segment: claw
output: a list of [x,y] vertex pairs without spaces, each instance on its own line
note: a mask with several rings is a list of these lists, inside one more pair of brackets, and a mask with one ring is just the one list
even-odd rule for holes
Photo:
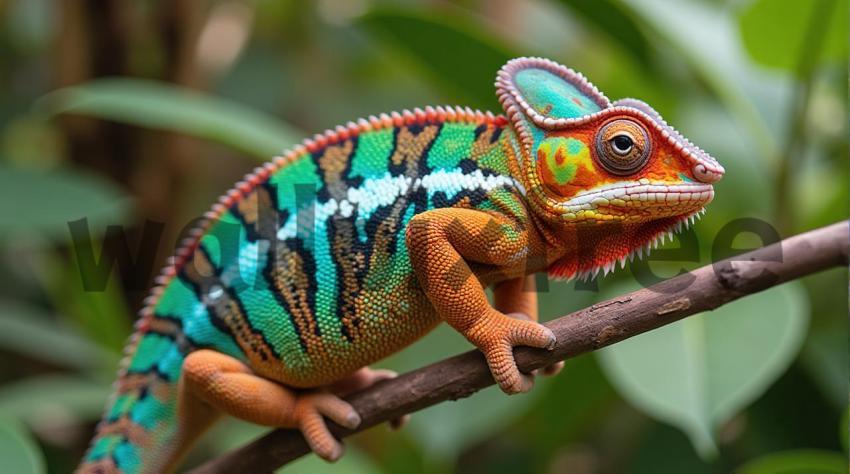
[[[544,376],[553,376],[560,372],[564,366],[564,362],[561,361],[554,364],[532,371],[531,375],[535,375],[541,374]],[[523,313],[516,312],[514,313],[508,313],[507,316],[516,319],[529,321],[533,321],[529,316]],[[554,344],[557,342],[554,334],[549,331],[552,335],[552,339],[550,344],[545,348],[550,350],[554,348]]]

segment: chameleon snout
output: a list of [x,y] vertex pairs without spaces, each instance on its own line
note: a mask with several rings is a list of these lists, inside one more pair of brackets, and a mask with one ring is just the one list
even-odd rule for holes
[[711,169],[702,163],[697,163],[692,169],[693,176],[700,182],[711,184],[719,181],[722,177],[725,171],[719,164],[717,167]]

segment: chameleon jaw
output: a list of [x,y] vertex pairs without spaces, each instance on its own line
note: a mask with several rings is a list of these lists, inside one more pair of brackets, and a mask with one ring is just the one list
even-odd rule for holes
[[649,255],[652,250],[674,239],[674,235],[683,231],[689,228],[697,222],[705,213],[705,208],[701,208],[691,213],[683,215],[676,219],[674,223],[660,230],[646,242],[627,253],[610,261],[586,269],[580,270],[566,279],[567,281],[575,279],[582,281],[591,281],[601,275],[603,277],[614,271],[619,263],[621,269],[625,268],[627,261],[632,262],[636,258],[639,260]]
[[608,223],[621,226],[622,231],[610,231],[607,235],[629,235],[624,239],[605,237],[597,243],[602,246],[593,253],[601,259],[591,259],[588,266],[579,264],[577,269],[555,275],[559,278],[589,280],[613,272],[619,262],[621,268],[636,257],[640,259],[668,240],[673,240],[673,235],[691,226],[705,211],[705,207],[714,197],[713,186],[705,183],[687,182],[668,184],[641,179],[634,182],[611,185],[583,193],[561,204],[563,222],[574,226],[590,228]]
[[564,221],[573,221],[578,222],[587,220],[631,222],[641,222],[656,218],[688,215],[701,209],[714,199],[713,185],[700,183],[664,184],[651,184],[646,178],[636,182],[597,190],[578,195],[561,204],[561,216]]

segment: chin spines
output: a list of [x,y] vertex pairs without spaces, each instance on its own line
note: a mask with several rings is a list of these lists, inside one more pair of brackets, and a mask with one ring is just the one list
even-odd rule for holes
[[705,213],[705,209],[703,208],[687,216],[681,218],[667,230],[659,233],[643,245],[639,246],[627,254],[608,262],[593,267],[588,269],[578,271],[566,281],[574,280],[588,282],[597,278],[601,274],[602,278],[609,273],[613,273],[618,263],[621,269],[625,268],[627,261],[632,263],[636,257],[639,260],[649,255],[651,251],[674,239],[675,234],[687,229],[696,223]]
[[678,233],[685,229],[686,229],[695,224],[695,222],[699,220],[705,212],[704,208],[688,216],[683,218],[675,224],[675,232]]

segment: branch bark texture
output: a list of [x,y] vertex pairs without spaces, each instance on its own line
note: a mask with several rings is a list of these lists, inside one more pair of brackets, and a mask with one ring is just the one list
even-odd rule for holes
[[[519,347],[514,350],[519,368],[525,372],[598,349],[700,312],[711,310],[742,297],[829,268],[847,265],[850,252],[850,234],[846,221],[791,237],[772,245],[717,262],[652,286],[589,307],[545,323],[557,336],[557,345],[550,351]],[[362,416],[362,424],[355,430],[347,430],[329,421],[330,430],[340,438],[444,401],[467,397],[494,383],[484,359],[478,351],[469,351],[378,384],[346,398]],[[249,472],[269,472],[311,451],[298,431],[290,430],[274,430],[252,442],[210,461],[195,469],[192,473]]]

